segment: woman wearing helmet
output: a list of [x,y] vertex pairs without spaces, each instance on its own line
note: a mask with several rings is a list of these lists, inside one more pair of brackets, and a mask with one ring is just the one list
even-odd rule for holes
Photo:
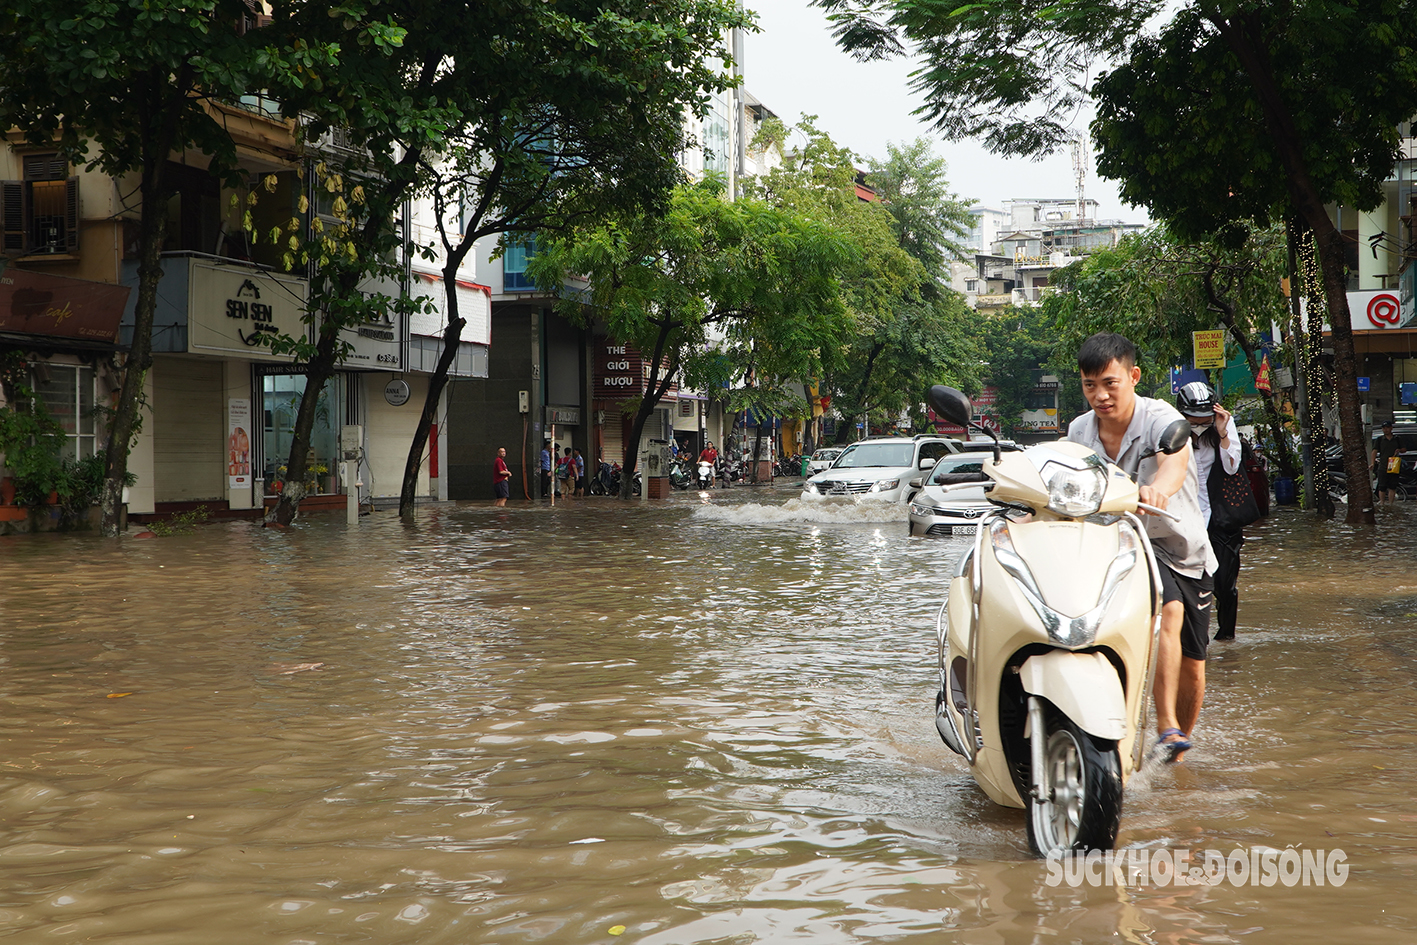
[[1177,408],[1191,423],[1193,452],[1196,462],[1199,481],[1203,484],[1199,493],[1202,514],[1207,524],[1207,531],[1218,565],[1214,578],[1214,593],[1218,623],[1215,640],[1234,640],[1238,606],[1238,576],[1240,568],[1240,551],[1244,541],[1243,531],[1223,532],[1212,526],[1209,483],[1218,457],[1223,475],[1233,475],[1238,471],[1242,456],[1242,445],[1231,414],[1220,404],[1215,392],[1207,383],[1196,381],[1184,385],[1177,394]]

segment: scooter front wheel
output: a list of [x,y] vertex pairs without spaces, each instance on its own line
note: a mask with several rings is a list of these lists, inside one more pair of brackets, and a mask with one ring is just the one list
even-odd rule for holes
[[1114,847],[1120,822],[1122,803],[1122,784],[1119,752],[1115,741],[1096,738],[1083,731],[1062,713],[1050,706],[1045,714],[1047,732],[1042,797],[1029,797],[1027,831],[1030,848],[1040,857],[1060,855],[1069,851],[1106,850]]

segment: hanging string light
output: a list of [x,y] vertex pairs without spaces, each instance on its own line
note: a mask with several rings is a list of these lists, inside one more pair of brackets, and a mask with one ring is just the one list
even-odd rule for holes
[[1307,347],[1303,367],[1306,379],[1306,405],[1311,448],[1315,506],[1324,517],[1332,517],[1333,510],[1328,469],[1327,429],[1323,421],[1325,403],[1332,404],[1332,390],[1321,364],[1323,337],[1323,326],[1328,314],[1327,297],[1324,290],[1320,260],[1314,235],[1310,231],[1300,245],[1300,265],[1304,296],[1307,300]]

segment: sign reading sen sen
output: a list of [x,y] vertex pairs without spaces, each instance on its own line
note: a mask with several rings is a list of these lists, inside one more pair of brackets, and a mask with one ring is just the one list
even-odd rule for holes
[[217,264],[203,260],[190,259],[188,350],[241,354],[251,358],[288,360],[290,355],[273,356],[265,339],[281,333],[302,338],[308,334],[302,318],[308,289],[304,280],[251,268]]

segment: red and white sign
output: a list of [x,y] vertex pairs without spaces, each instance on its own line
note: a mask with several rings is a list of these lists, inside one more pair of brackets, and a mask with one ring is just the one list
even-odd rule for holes
[[[1347,292],[1351,330],[1368,332],[1401,328],[1417,328],[1417,319],[1411,311],[1404,313],[1398,290],[1363,290]],[[1307,298],[1300,298],[1301,313],[1307,320]],[[1325,332],[1332,330],[1327,318],[1324,325]]]
[[[999,427],[997,420],[993,413],[997,403],[997,390],[992,387],[986,387],[971,399],[972,407],[972,418],[974,422],[998,433]],[[927,417],[935,426],[935,431],[942,435],[968,438],[969,432],[962,427],[937,416],[932,409],[927,408]]]
[[[1378,292],[1369,298],[1365,307],[1366,320],[1374,327],[1385,328],[1397,325],[1401,319],[1401,305],[1398,296],[1392,292]],[[1353,319],[1356,328],[1357,318]]]

